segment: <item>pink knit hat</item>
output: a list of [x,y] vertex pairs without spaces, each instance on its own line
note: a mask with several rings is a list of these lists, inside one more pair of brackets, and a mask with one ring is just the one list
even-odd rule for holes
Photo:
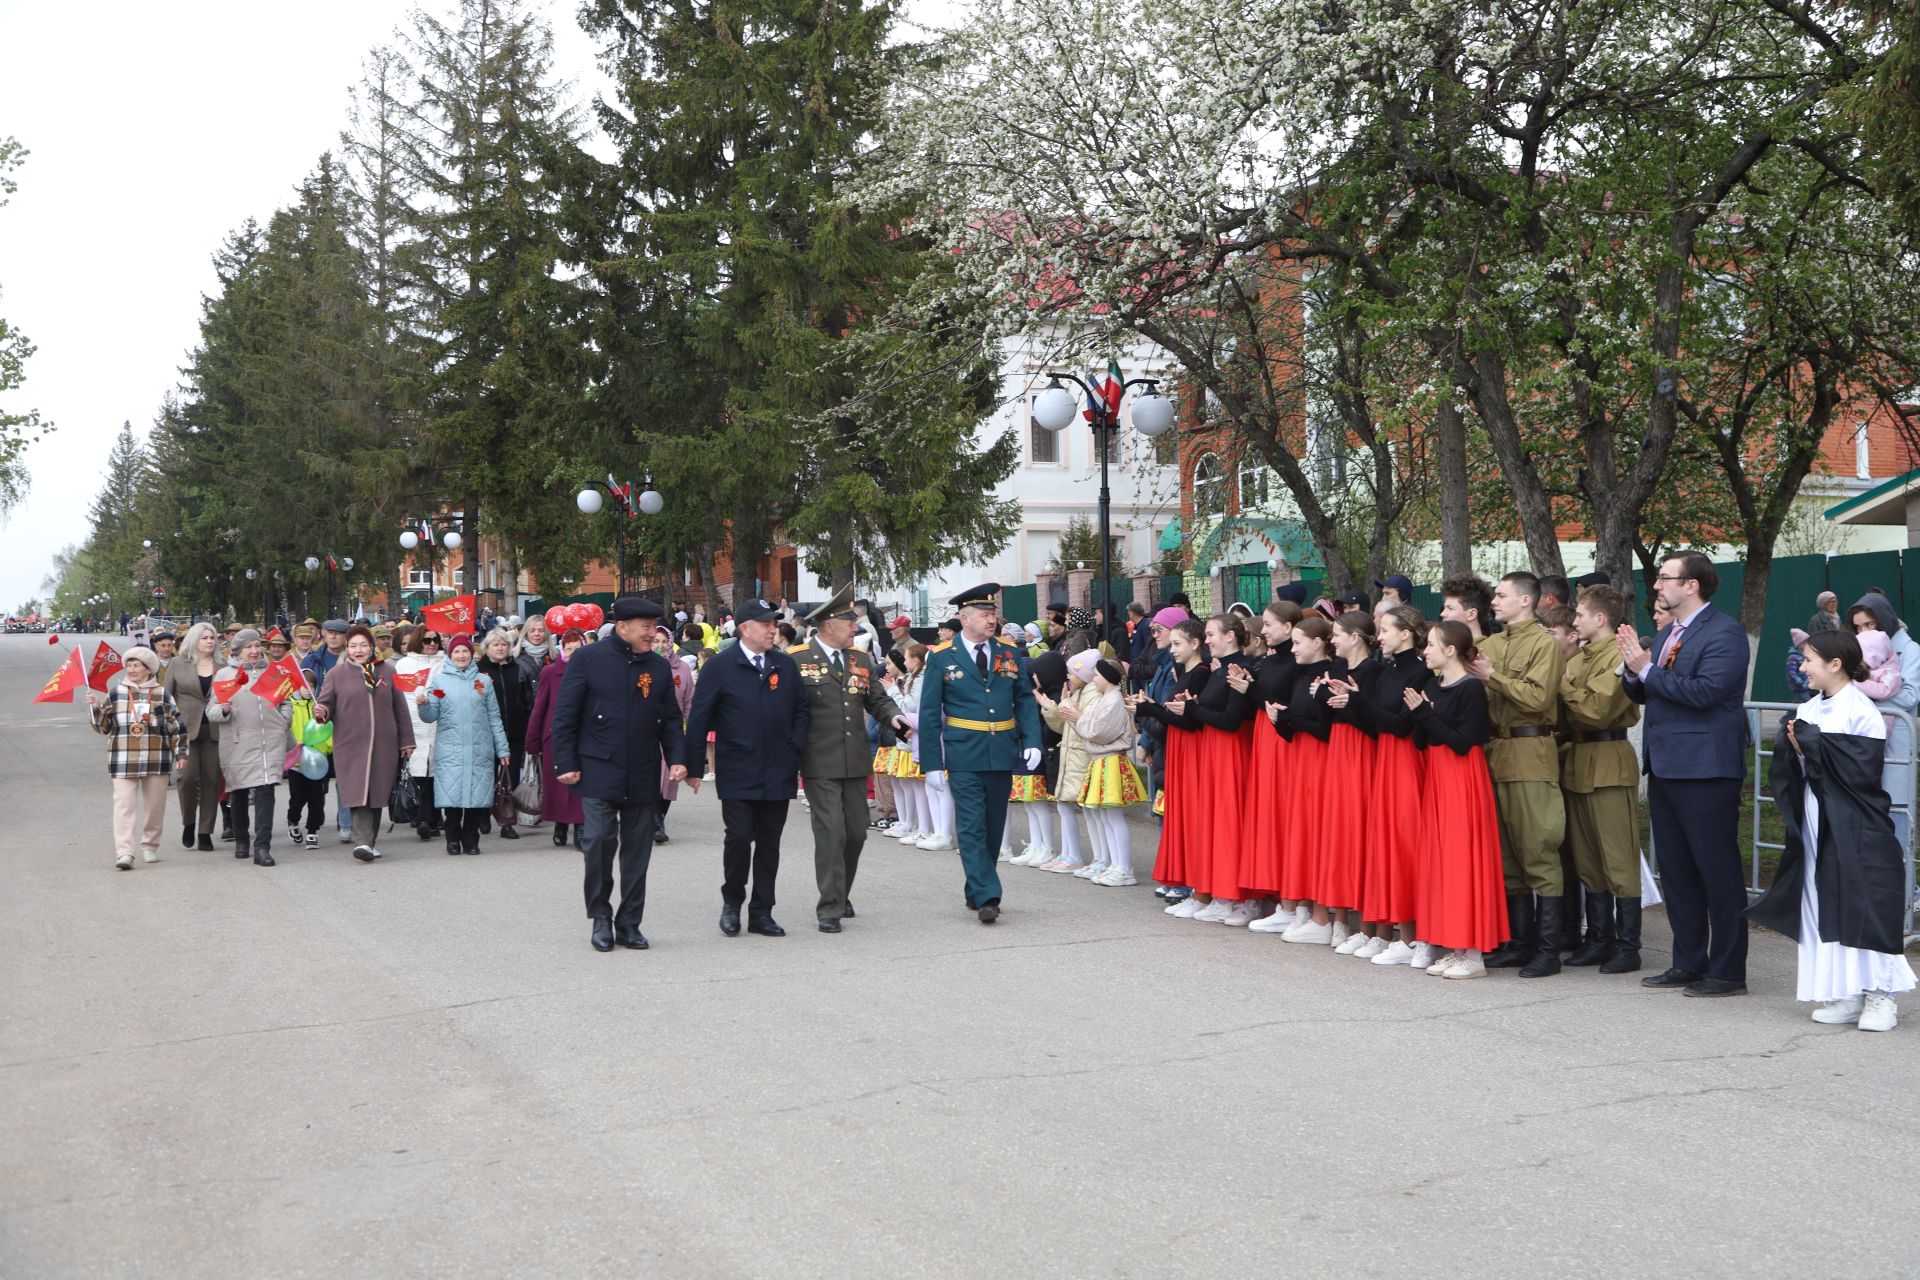
[[1158,610],[1151,618],[1151,624],[1165,628],[1171,629],[1192,616],[1186,609],[1178,606],[1169,605]]

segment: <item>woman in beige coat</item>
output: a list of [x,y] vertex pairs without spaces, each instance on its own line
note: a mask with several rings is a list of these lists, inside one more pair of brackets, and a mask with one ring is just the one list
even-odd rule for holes
[[188,747],[186,768],[177,776],[183,847],[213,850],[212,827],[221,789],[218,725],[204,713],[212,700],[211,683],[221,664],[217,658],[219,635],[209,623],[200,623],[190,627],[182,638],[177,657],[167,665],[162,687],[178,709]]
[[[248,688],[268,667],[258,630],[242,629],[230,646],[231,662],[217,673],[213,681],[216,692],[206,707],[206,717],[220,725],[219,752],[236,837],[235,858],[251,858],[256,865],[270,867],[276,864],[269,851],[275,816],[275,789],[283,777],[285,757],[293,744],[291,726],[294,708],[290,697],[274,705]],[[224,704],[218,700],[217,688],[244,675],[245,679]]]

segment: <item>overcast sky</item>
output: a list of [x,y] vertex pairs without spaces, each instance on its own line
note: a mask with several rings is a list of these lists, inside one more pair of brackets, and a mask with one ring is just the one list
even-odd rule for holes
[[[111,0],[86,6],[39,0],[0,0],[0,47],[8,51],[0,85],[0,135],[16,136],[32,153],[15,177],[21,189],[0,212],[0,312],[38,345],[23,387],[7,395],[8,410],[37,407],[59,430],[28,453],[32,490],[0,529],[0,612],[38,596],[55,552],[88,536],[87,512],[114,436],[124,420],[144,437],[196,338],[201,296],[214,286],[210,258],[225,234],[252,216],[264,222],[337,138],[364,53],[387,40],[410,7],[398,0],[330,0],[318,5],[269,0]],[[573,21],[574,0],[549,1],[547,11],[556,36],[556,68],[586,102],[599,85],[591,43]],[[922,0],[915,13],[944,19],[950,0]]]

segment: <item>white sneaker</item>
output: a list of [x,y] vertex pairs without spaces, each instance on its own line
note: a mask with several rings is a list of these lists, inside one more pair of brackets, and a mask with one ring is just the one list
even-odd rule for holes
[[152,849],[142,848],[142,860],[147,863],[156,863],[161,860],[157,849]]
[[1291,943],[1326,945],[1331,941],[1334,927],[1332,923],[1316,923],[1310,919],[1304,924],[1297,924],[1282,934],[1283,941]]
[[1190,917],[1197,922],[1210,922],[1217,923],[1223,921],[1233,905],[1230,901],[1215,898]]
[[291,842],[295,845],[303,845],[305,838],[305,830],[302,823],[293,823],[288,829]]
[[1268,915],[1253,921],[1248,926],[1250,931],[1266,933],[1283,933],[1293,927],[1295,922],[1294,914],[1288,911],[1276,910]]
[[1040,866],[1053,859],[1054,854],[1049,845],[1041,844],[1030,844],[1022,854],[1014,859],[1014,865],[1033,867]]
[[1133,873],[1114,867],[1109,867],[1107,871],[1093,880],[1095,884],[1106,887],[1134,887],[1138,882]]
[[1165,913],[1180,919],[1191,919],[1207,908],[1210,904],[1200,902],[1196,896],[1190,896],[1165,909]]
[[1407,962],[1413,970],[1423,971],[1435,964],[1440,958],[1438,950],[1434,945],[1423,942],[1413,943],[1411,960]]
[[1818,1023],[1833,1025],[1853,1024],[1860,1021],[1864,1006],[1864,997],[1856,996],[1825,1003],[1812,1012],[1812,1020]]
[[1453,950],[1449,950],[1431,963],[1426,970],[1429,976],[1444,977],[1448,968],[1460,958],[1459,953]]
[[350,829],[338,831],[338,842],[342,844],[352,843],[352,834]]
[[[1350,932],[1345,938],[1337,942],[1334,946],[1335,953],[1341,955],[1352,955],[1357,952],[1371,940],[1366,934],[1358,932]],[[1336,938],[1338,933],[1336,928]]]
[[305,835],[305,847],[308,849],[317,849],[319,844],[318,836],[312,832]]
[[1357,958],[1372,960],[1387,950],[1390,944],[1384,936],[1376,935],[1367,940],[1365,944],[1352,954]]
[[125,870],[132,869],[134,865],[134,856],[130,853],[117,856],[115,864],[118,869]]
[[952,839],[941,835],[935,834],[923,840],[916,842],[916,848],[927,851],[938,851],[955,849],[955,845]]
[[897,832],[888,832],[890,836],[903,843],[910,844],[914,843],[930,834],[917,829],[904,829]]
[[997,860],[1000,863],[1011,863],[1015,855],[1015,850],[1009,845],[1000,848]]
[[1258,905],[1250,901],[1241,901],[1232,904],[1228,912],[1221,922],[1230,927],[1246,927],[1257,918]]
[[1893,996],[1877,993],[1867,993],[1864,997],[1864,1007],[1857,1024],[1859,1031],[1888,1031],[1894,1029],[1898,1022],[1896,1001]]
[[1344,921],[1336,919],[1331,922],[1331,935],[1328,942],[1336,948],[1348,941],[1355,932]]
[[1368,958],[1372,964],[1386,966],[1411,964],[1416,954],[1416,949],[1402,941],[1395,941]]
[[1458,953],[1453,960],[1446,968],[1443,976],[1449,979],[1465,980],[1487,977],[1488,973],[1480,953],[1476,951]]
[[370,863],[380,858],[382,853],[370,845],[361,845],[355,847],[352,853],[356,859]]
[[1073,873],[1077,878],[1086,879],[1093,879],[1105,873],[1110,867],[1110,863],[1103,861],[1096,861],[1081,868]]

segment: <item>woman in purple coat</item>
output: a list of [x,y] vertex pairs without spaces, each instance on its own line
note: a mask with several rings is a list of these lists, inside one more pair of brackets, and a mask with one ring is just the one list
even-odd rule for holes
[[[671,630],[661,626],[654,651],[663,655],[673,670],[674,690],[683,726],[689,714],[694,693],[695,675],[693,666],[673,647]],[[660,784],[662,799],[659,806],[654,843],[659,844],[668,842],[669,837],[664,825],[666,815],[678,793],[678,783],[670,778],[668,767],[663,759],[661,767]]]
[[563,634],[555,660],[540,669],[534,702],[526,734],[526,750],[540,757],[544,783],[540,819],[554,823],[552,842],[558,847],[568,844],[570,826],[574,829],[574,843],[578,845],[578,828],[585,820],[581,801],[571,788],[557,781],[550,749],[550,736],[556,702],[568,659],[585,643],[584,632],[574,627]]

